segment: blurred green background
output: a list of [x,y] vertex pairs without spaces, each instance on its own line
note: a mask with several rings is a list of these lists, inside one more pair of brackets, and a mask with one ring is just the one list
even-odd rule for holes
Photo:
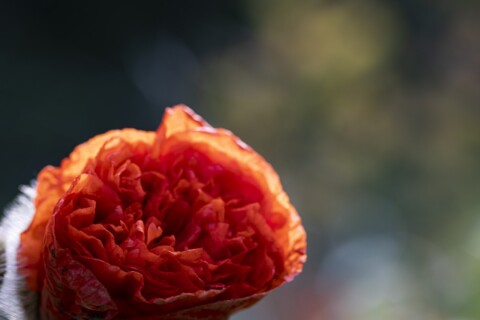
[[186,102],[214,126],[229,128],[268,159],[280,174],[285,188],[302,217],[308,234],[308,261],[302,274],[292,283],[285,285],[250,310],[237,314],[233,319],[325,319],[329,320],[406,319],[480,319],[480,6],[478,1],[377,0],[323,1],[171,1],[133,2],[20,0],[0,3],[0,130],[1,152],[0,206],[5,207],[18,192],[17,185],[28,183],[46,164],[56,164],[78,144],[99,133],[115,128],[132,127],[153,131],[159,123],[165,106]]

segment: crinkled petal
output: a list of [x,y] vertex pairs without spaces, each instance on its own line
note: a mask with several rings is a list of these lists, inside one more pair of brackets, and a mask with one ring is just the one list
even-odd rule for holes
[[40,290],[43,274],[43,268],[40,260],[42,244],[46,226],[51,217],[57,203],[64,193],[67,191],[75,177],[79,175],[87,164],[88,160],[94,157],[106,142],[119,137],[133,144],[140,142],[148,144],[153,144],[155,137],[155,133],[131,129],[125,129],[121,130],[114,130],[98,135],[84,143],[76,147],[68,157],[63,160],[60,167],[47,166],[39,173],[37,181],[37,193],[34,201],[36,212],[31,224],[21,235],[21,242],[19,250],[18,259],[20,263],[20,273],[24,275],[30,289],[36,291]]

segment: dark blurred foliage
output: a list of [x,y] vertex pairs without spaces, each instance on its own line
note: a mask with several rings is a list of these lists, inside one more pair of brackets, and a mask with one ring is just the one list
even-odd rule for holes
[[[2,159],[3,174],[0,203],[4,205],[16,194],[14,185],[29,181],[45,164],[56,164],[77,144],[96,134],[113,128],[130,127],[153,129],[158,125],[164,107],[181,102],[198,105],[198,91],[195,84],[201,61],[245,36],[245,11],[237,2],[164,1],[139,3],[123,2],[16,1],[0,3],[0,88]],[[143,89],[149,91],[143,94],[136,82],[155,82],[155,88]]]
[[45,164],[57,164],[76,145],[97,134],[114,128],[133,127],[152,131],[158,125],[165,106],[186,102],[214,125],[231,129],[267,158],[279,172],[286,189],[303,218],[309,237],[309,260],[302,275],[251,310],[238,315],[236,319],[478,319],[480,293],[480,124],[480,6],[478,1],[379,0],[309,1],[218,1],[81,2],[33,1],[0,2],[0,135],[2,149],[0,205],[5,206],[16,194],[18,185],[28,183]]

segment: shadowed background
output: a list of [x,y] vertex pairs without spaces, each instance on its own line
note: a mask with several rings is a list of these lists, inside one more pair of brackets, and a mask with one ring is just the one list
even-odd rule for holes
[[332,320],[393,319],[480,319],[480,42],[480,18],[478,1],[385,0],[381,1],[220,1],[92,2],[20,0],[0,3],[0,130],[1,152],[0,206],[5,207],[18,193],[17,185],[28,183],[47,163],[56,165],[78,144],[108,129],[130,127],[154,131],[159,123],[165,106],[186,103],[215,126],[229,128],[268,159],[279,172],[286,190],[303,218],[308,235],[308,261],[302,274],[293,283],[285,285],[250,310],[235,315],[232,319],[325,319]]

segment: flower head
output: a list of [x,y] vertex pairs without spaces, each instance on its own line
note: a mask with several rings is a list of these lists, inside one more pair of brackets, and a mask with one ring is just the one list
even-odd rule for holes
[[29,228],[22,233],[19,259],[23,266],[21,270],[31,288],[41,294],[40,313],[44,319],[99,318],[146,319],[221,319],[256,302],[269,291],[290,280],[301,271],[305,258],[305,233],[298,215],[282,188],[277,174],[263,158],[227,130],[213,128],[186,106],[168,108],[157,133],[128,129],[106,132],[77,147],[59,167],[47,167],[39,174],[36,200],[36,214]]

